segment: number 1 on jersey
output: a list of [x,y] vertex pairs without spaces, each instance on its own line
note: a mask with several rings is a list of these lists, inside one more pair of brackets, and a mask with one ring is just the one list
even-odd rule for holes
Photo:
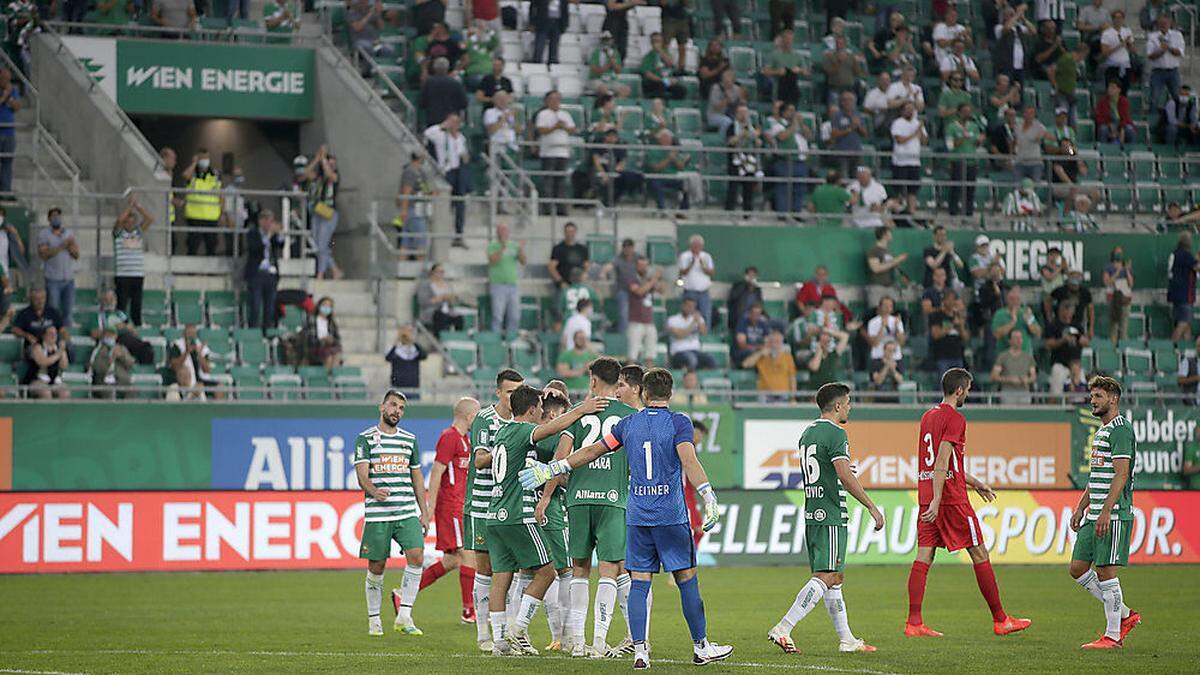
[[643,448],[645,458],[646,470],[646,480],[653,480],[652,455],[652,446],[650,441],[644,441]]

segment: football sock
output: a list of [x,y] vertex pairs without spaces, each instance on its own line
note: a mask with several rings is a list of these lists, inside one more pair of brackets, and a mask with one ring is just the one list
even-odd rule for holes
[[422,590],[442,577],[447,572],[441,560],[425,569],[421,577],[420,586]]
[[582,640],[584,635],[584,626],[586,619],[589,596],[589,578],[573,578],[570,584],[570,604],[568,620],[568,636]]
[[475,569],[464,566],[459,569],[459,578],[462,603],[464,609],[474,609],[473,588],[475,573]]
[[[474,602],[479,614],[488,609],[490,592],[492,579],[490,575],[485,575],[477,572],[474,576],[473,590]],[[489,620],[484,620],[483,616],[478,616],[476,621],[477,635],[477,641],[482,642],[490,639],[490,631]]]
[[1118,577],[1098,582],[1103,595],[1104,608],[1106,619],[1106,628],[1105,635],[1114,640],[1120,640],[1120,628],[1122,616],[1122,610],[1124,606],[1122,589]]
[[607,635],[612,618],[612,613],[615,608],[617,596],[617,582],[613,579],[601,577],[599,581],[595,598],[595,604],[593,618],[593,644],[596,649],[606,648],[607,640]]
[[648,633],[647,621],[649,613],[649,595],[651,587],[651,582],[647,580],[631,581],[631,588],[629,596],[629,612],[627,616],[632,637],[632,641],[636,644],[645,643]]
[[508,624],[510,629],[515,627],[521,604],[521,599],[534,575],[523,572],[519,572],[514,578],[510,588],[509,595],[507,599],[506,609],[509,620]]
[[384,575],[375,575],[368,571],[366,576],[365,589],[368,614],[369,617],[379,617],[381,610],[383,589]]
[[[1080,586],[1098,600],[1104,602],[1103,594],[1097,574],[1094,569],[1089,569],[1086,573],[1075,580]],[[1122,619],[1126,618],[1130,615],[1130,610],[1123,602],[1121,610]]]
[[908,623],[912,625],[923,625],[922,612],[923,597],[925,592],[927,575],[931,565],[922,561],[913,561],[908,581],[909,609]]
[[822,600],[829,589],[825,583],[813,576],[797,594],[794,601],[778,625],[790,632],[794,626],[808,614]]
[[1007,617],[1002,605],[993,569],[989,560],[974,565],[974,570],[978,586],[991,612],[994,622],[1003,622]]
[[400,604],[396,617],[402,621],[411,621],[411,614],[414,603],[419,591],[422,574],[420,569],[410,565],[406,568],[402,579]]
[[494,641],[500,641],[506,639],[507,619],[507,614],[503,611],[489,611],[489,617]]
[[559,626],[560,637],[564,640],[570,636],[570,628],[569,623],[571,600],[571,586],[573,582],[573,573],[571,569],[567,569],[565,572],[561,572],[558,578],[558,611],[557,623]]
[[692,578],[678,584],[681,600],[682,610],[692,638],[693,642],[698,644],[706,641],[706,622],[704,606],[699,590],[698,577],[694,576]]
[[533,617],[542,606],[543,601],[528,594],[522,594],[515,627],[517,634],[523,634],[527,631]]
[[824,603],[832,622],[839,637],[842,641],[854,641],[855,638],[848,624],[848,617],[843,597],[841,583],[828,588],[823,597]]
[[622,613],[625,618],[627,629],[627,637],[632,636],[631,627],[629,620],[629,597],[631,586],[631,576],[627,573],[623,573],[616,578],[617,586],[617,601]]
[[650,632],[653,598],[653,590],[651,585],[647,593],[646,604],[646,630],[645,635],[647,640],[649,639]]
[[556,577],[551,583],[544,596],[544,603],[548,627],[550,632],[552,641],[561,641],[561,634],[560,625],[558,621],[559,609],[558,595],[559,579]]

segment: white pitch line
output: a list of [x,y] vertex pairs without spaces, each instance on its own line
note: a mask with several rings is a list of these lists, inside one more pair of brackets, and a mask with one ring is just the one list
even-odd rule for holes
[[5,668],[0,668],[0,673],[8,673],[30,675],[88,675],[85,673],[71,673],[58,671],[29,670]]
[[[94,650],[32,650],[21,652],[0,652],[0,655],[126,655],[159,656],[251,656],[284,657],[351,658],[396,658],[397,652],[312,651],[226,650],[158,650],[124,649],[98,649]],[[861,668],[846,668],[814,664],[792,663],[735,662],[725,661],[719,665],[726,668],[753,668],[826,672],[835,673],[852,673],[862,675],[900,675],[897,673]],[[459,659],[491,659],[500,658],[506,660],[525,657],[494,657],[481,653],[475,654],[449,653],[436,655],[428,654],[404,654],[405,658],[423,658],[443,660],[450,658]],[[651,663],[659,663],[675,665],[692,665],[691,661],[672,659],[653,659]],[[547,655],[536,658],[565,661],[572,660],[567,657]],[[1,671],[0,672],[24,672],[35,673],[43,671]],[[620,660],[610,660],[613,665],[620,664]],[[80,675],[76,674],[53,674],[58,675]]]

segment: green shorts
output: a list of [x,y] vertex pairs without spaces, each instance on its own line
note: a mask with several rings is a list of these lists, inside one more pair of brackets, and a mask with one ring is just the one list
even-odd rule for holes
[[553,529],[541,528],[542,533],[549,549],[551,560],[556,570],[564,569],[570,566],[570,560],[568,555],[567,534],[565,529]]
[[493,572],[516,572],[522,569],[532,569],[541,567],[551,562],[549,546],[539,527],[532,524],[502,524],[492,523],[487,526],[488,551]]
[[620,507],[589,504],[581,504],[567,508],[569,535],[568,553],[572,559],[591,559],[593,548],[599,561],[609,562],[624,561],[626,553],[626,510]]
[[844,526],[838,526],[806,524],[806,547],[812,572],[843,572],[845,564],[846,544],[848,536],[848,528]]
[[1108,534],[1102,538],[1095,535],[1095,521],[1090,520],[1085,522],[1078,532],[1072,553],[1072,560],[1088,561],[1096,566],[1127,566],[1133,521],[1113,520]]
[[384,560],[390,556],[390,541],[394,540],[404,552],[415,549],[424,549],[424,531],[418,519],[411,517],[399,520],[379,522],[365,522],[360,547],[359,557],[370,560]]
[[464,514],[463,523],[463,535],[464,549],[474,551],[487,553],[488,549],[487,544],[487,528],[489,521],[488,519],[475,517]]

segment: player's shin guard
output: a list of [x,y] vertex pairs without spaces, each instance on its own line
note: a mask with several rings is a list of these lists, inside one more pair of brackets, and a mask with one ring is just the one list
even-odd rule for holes
[[520,572],[514,578],[509,590],[509,594],[507,599],[506,610],[508,618],[508,626],[510,630],[514,628],[518,617],[521,603],[521,599],[524,594],[527,587],[533,579],[533,575],[525,572]]
[[908,581],[909,611],[908,623],[915,626],[923,625],[922,611],[923,599],[925,591],[927,576],[930,568],[929,564],[919,560],[913,562]]
[[598,650],[606,650],[607,636],[612,618],[612,614],[616,606],[617,594],[617,582],[612,579],[602,577],[599,581],[595,601],[593,631],[593,646]]
[[822,600],[829,589],[824,582],[813,576],[797,594],[793,603],[777,626],[779,626],[790,632],[794,626],[816,607],[818,603]]
[[366,576],[365,589],[367,608],[369,617],[377,617],[380,615],[382,602],[384,575],[375,575],[368,571]]
[[446,573],[446,570],[441,560],[426,568],[422,574],[420,581],[420,588],[422,590],[436,581]]
[[1114,640],[1121,640],[1120,627],[1122,617],[1123,599],[1123,594],[1118,577],[1098,582],[1103,596],[1104,609],[1106,620],[1106,628],[1105,635]]
[[544,603],[548,627],[550,632],[552,641],[561,641],[562,636],[559,620],[560,609],[558,599],[558,588],[560,584],[560,580],[556,577],[551,583],[546,592],[544,598]]
[[629,599],[631,587],[631,576],[627,573],[623,573],[617,577],[617,603],[626,622],[627,628],[627,636],[632,637],[632,628],[630,624],[629,613]]
[[829,587],[823,596],[824,603],[832,622],[839,637],[843,642],[854,642],[855,638],[848,624],[848,616],[843,597],[841,584]]
[[978,586],[993,616],[993,622],[1003,622],[1007,616],[1003,608],[993,569],[989,560],[974,565],[974,570]]
[[648,635],[649,599],[651,587],[651,582],[647,580],[631,581],[631,588],[628,597],[628,618],[632,641],[636,644],[644,643]]
[[[1104,603],[1104,599],[1097,573],[1094,569],[1090,569],[1074,581],[1082,587],[1082,588],[1098,600]],[[1131,611],[1126,605],[1122,604],[1121,613],[1122,619],[1128,617]]]
[[702,643],[706,641],[706,620],[703,602],[699,590],[698,577],[694,576],[692,578],[678,584],[681,600],[682,610],[692,638],[694,643]]
[[570,603],[567,636],[573,640],[583,641],[589,596],[589,578],[573,578],[570,585]]
[[462,566],[460,569],[459,578],[462,603],[464,609],[473,609],[475,605],[473,597],[473,590],[475,571],[473,568]]
[[[489,606],[489,599],[492,582],[491,576],[482,574],[477,572],[474,577],[473,592],[474,601],[478,614],[487,610]],[[490,639],[490,621],[482,619],[482,613],[476,622],[477,634],[477,641],[482,642]]]
[[420,588],[422,573],[420,569],[410,565],[405,570],[401,586],[401,594],[400,604],[397,613],[397,619],[402,622],[411,622],[411,612]]

